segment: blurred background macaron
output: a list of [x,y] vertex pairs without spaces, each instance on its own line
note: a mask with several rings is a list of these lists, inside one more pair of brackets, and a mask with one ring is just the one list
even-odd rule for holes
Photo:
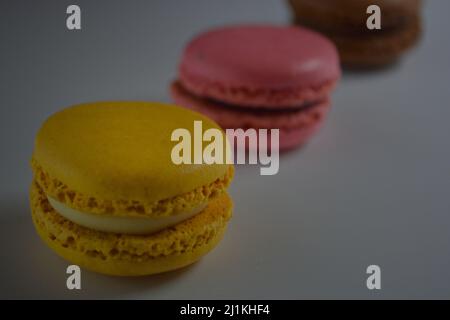
[[[399,59],[404,53],[415,45],[420,37],[422,27],[421,18],[422,0],[343,0],[339,1],[331,0],[288,0],[294,16],[295,24],[306,26],[319,31],[334,41],[339,51],[342,64],[348,67],[363,68],[380,67],[391,64]],[[369,16],[366,9],[371,5],[376,5],[380,8],[381,16],[381,29],[368,30],[366,22]]]
[[280,129],[280,150],[287,150],[302,145],[315,133],[322,123],[330,107],[330,95],[341,75],[338,54],[333,43],[318,33],[300,27],[266,25],[236,25],[210,30],[198,35],[187,44],[182,54],[177,79],[171,84],[171,96],[177,104],[208,115],[224,128],[261,129]]
[[214,122],[201,115],[179,107],[158,103],[136,102],[100,102],[79,105],[64,109],[49,117],[42,126],[37,135],[32,160],[33,180],[30,192],[30,200],[33,222],[38,233],[48,246],[65,259],[93,271],[110,275],[133,276],[153,274],[180,268],[195,262],[217,245],[223,236],[231,215],[232,201],[226,192],[233,175],[233,166],[226,164],[174,164],[170,154],[175,143],[171,141],[171,135],[174,130],[181,128],[192,131],[194,120],[202,121],[204,129],[213,128],[220,129]]

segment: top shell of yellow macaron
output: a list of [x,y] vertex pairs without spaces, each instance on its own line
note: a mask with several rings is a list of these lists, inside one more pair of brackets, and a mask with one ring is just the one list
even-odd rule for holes
[[187,128],[193,136],[194,120],[201,120],[203,129],[219,128],[213,121],[197,113],[171,105],[147,102],[100,102],[73,106],[56,113],[47,119],[37,134],[32,162],[32,166],[35,180],[46,194],[55,198],[73,208],[92,213],[129,216],[165,216],[191,208],[219,194],[225,190],[232,178],[233,172],[233,165],[221,164],[174,164],[171,158],[172,149],[177,142],[171,141],[172,131],[179,128]]

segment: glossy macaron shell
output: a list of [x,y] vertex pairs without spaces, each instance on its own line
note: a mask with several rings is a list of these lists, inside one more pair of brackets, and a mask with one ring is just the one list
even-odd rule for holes
[[[194,94],[230,103],[239,104],[243,103],[247,106],[297,106],[305,100],[304,92],[317,93],[323,88],[329,89],[340,76],[339,58],[334,45],[327,39],[315,32],[303,28],[266,25],[243,25],[216,29],[202,34],[190,42],[183,53],[179,69],[179,75],[182,85]],[[314,94],[308,94],[306,99],[314,98]],[[276,100],[267,98],[271,96],[276,96]]]
[[187,164],[175,165],[171,159],[171,151],[176,142],[171,141],[171,135],[174,129],[185,128],[193,132],[194,120],[202,120],[203,130],[210,128],[219,128],[214,122],[199,114],[179,107],[158,103],[136,102],[101,102],[74,106],[58,112],[49,118],[39,130],[35,143],[33,161],[37,163],[44,173],[66,185],[72,190],[99,199],[127,200],[151,202],[171,198],[211,183],[226,174],[228,166],[224,164],[208,165],[204,164],[192,165]]

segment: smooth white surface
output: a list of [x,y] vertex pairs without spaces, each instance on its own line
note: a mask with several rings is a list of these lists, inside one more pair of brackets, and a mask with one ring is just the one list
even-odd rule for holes
[[95,230],[107,232],[126,234],[137,234],[139,235],[150,234],[163,229],[174,225],[190,218],[197,214],[205,208],[207,204],[202,204],[188,212],[182,212],[172,216],[157,218],[142,218],[134,217],[132,218],[112,216],[98,215],[73,209],[58,201],[50,197],[47,197],[51,206],[60,214],[67,219],[79,225]]
[[[30,218],[27,193],[31,179],[29,164],[35,132],[46,117],[64,106],[93,100],[136,99],[170,101],[167,87],[174,77],[179,56],[184,44],[198,32],[212,26],[250,21],[288,23],[290,19],[284,1],[264,0],[194,1],[80,1],[84,23],[80,32],[65,31],[65,1],[0,3],[0,20],[9,27],[1,29],[6,44],[0,52],[1,159],[0,242],[0,297],[8,297],[192,299],[236,298],[450,298],[450,142],[450,45],[448,39],[450,2],[446,0],[425,1],[425,36],[418,47],[394,68],[370,73],[346,73],[333,97],[333,108],[322,130],[307,147],[282,156],[278,175],[261,177],[257,167],[239,166],[231,190],[235,205],[234,215],[224,239],[214,251],[195,265],[184,270],[152,277],[133,279],[113,278],[82,271],[82,291],[68,291],[65,287],[67,262],[59,258],[42,243],[35,233]],[[371,264],[380,265],[382,273],[382,291],[369,291],[366,287],[366,267]]]

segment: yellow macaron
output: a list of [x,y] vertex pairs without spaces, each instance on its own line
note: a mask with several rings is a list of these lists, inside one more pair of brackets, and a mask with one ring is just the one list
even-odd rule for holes
[[167,104],[144,102],[100,102],[69,107],[49,117],[38,132],[31,162],[33,177],[30,196],[33,221],[40,236],[53,250],[71,262],[91,270],[106,274],[128,276],[154,274],[179,268],[193,263],[213,248],[221,240],[231,215],[232,203],[226,191],[234,172],[232,164],[174,164],[171,158],[171,151],[176,143],[170,139],[174,130],[182,128],[192,131],[194,121],[201,121],[204,129],[219,128],[213,121],[192,111]]

